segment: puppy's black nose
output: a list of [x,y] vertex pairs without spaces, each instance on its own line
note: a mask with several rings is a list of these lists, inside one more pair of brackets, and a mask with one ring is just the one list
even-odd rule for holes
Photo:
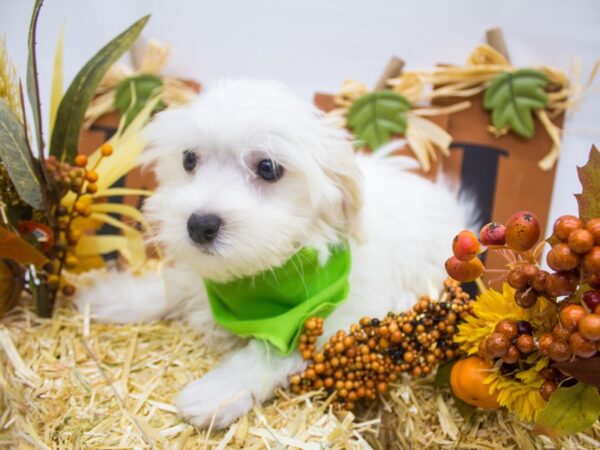
[[211,214],[207,215],[192,214],[187,221],[187,228],[190,238],[197,243],[202,244],[209,243],[215,239],[222,224],[222,221],[220,217]]

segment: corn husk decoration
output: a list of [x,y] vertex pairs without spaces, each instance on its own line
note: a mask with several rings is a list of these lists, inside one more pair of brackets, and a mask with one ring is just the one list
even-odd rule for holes
[[[485,91],[498,75],[508,72],[513,74],[516,70],[501,53],[488,45],[480,45],[470,54],[464,67],[452,66],[437,67],[431,70],[408,71],[386,81],[389,87],[407,99],[413,106],[406,114],[408,124],[405,137],[411,150],[425,172],[429,172],[432,162],[437,160],[437,151],[448,156],[451,136],[439,126],[422,118],[446,114],[450,114],[469,108],[472,103],[467,99]],[[549,90],[545,107],[534,112],[553,142],[549,153],[538,163],[541,170],[550,170],[554,165],[560,153],[562,129],[554,124],[551,120],[579,103],[586,94],[600,66],[600,59],[594,67],[586,84],[570,81],[568,76],[561,71],[545,66],[536,69],[546,77]],[[345,116],[356,99],[371,92],[366,85],[356,80],[346,80],[333,99],[336,107],[329,114]],[[429,103],[434,99],[450,97],[466,99],[449,106],[435,106],[419,107],[414,105]],[[490,124],[488,131],[498,138],[510,131],[508,127],[497,128]],[[577,66],[573,79],[579,79],[579,71]],[[342,120],[341,125],[345,126],[346,122]]]
[[133,66],[117,63],[110,67],[99,85],[96,96],[90,103],[85,115],[84,128],[88,128],[101,116],[115,110],[115,99],[118,87],[124,80],[144,74],[154,75],[162,79],[161,96],[162,101],[167,107],[181,105],[189,102],[197,95],[197,91],[189,84],[180,79],[160,74],[166,63],[169,53],[169,47],[152,38],[148,43],[137,65],[134,59]]
[[[446,108],[414,108],[406,112],[406,118],[407,124],[405,136],[406,142],[416,158],[424,172],[429,172],[431,168],[431,161],[437,161],[437,154],[436,150],[446,156],[449,154],[449,148],[452,138],[445,130],[433,122],[425,119],[423,117],[446,113],[469,106],[462,104]],[[360,97],[370,92],[365,84],[355,80],[347,80],[342,85],[341,89],[333,98],[336,108],[329,113],[344,118],[354,102]],[[413,76],[405,79],[403,86],[407,90],[400,92],[412,105],[417,100],[422,89],[417,78]],[[405,141],[398,141],[398,147],[404,147]],[[345,120],[341,119],[341,126],[346,126]]]
[[[418,101],[429,101],[444,97],[468,98],[483,92],[489,87],[493,79],[505,72],[515,72],[516,70],[501,53],[488,45],[480,45],[470,55],[464,67],[450,66],[437,67],[431,70],[415,71],[406,72],[396,78],[388,80],[389,85],[393,90]],[[535,114],[554,144],[549,152],[538,164],[542,170],[550,170],[554,165],[560,153],[562,130],[550,121],[579,103],[585,95],[594,79],[600,65],[600,61],[597,61],[586,84],[583,85],[577,81],[571,82],[565,72],[545,66],[535,68],[547,77],[550,90],[547,94],[547,103],[545,108],[537,110]],[[498,137],[508,133],[508,128],[497,129],[491,124],[488,128],[489,132]],[[454,112],[470,106],[470,102],[464,101],[453,105],[454,111],[445,108],[445,112]],[[579,71],[575,70],[573,79],[579,80]],[[433,107],[429,110],[433,113],[444,109]],[[429,85],[434,86],[430,91],[424,88]]]

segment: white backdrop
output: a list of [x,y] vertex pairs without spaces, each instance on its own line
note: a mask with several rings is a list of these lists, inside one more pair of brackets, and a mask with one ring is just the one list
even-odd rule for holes
[[[276,79],[284,82],[300,95],[310,100],[314,91],[334,92],[344,79],[352,78],[374,85],[390,56],[394,54],[406,60],[406,69],[430,67],[439,62],[462,63],[473,48],[483,41],[485,29],[499,25],[504,32],[513,64],[519,66],[545,64],[568,71],[574,58],[581,58],[584,75],[588,74],[600,53],[600,0],[506,0],[416,1],[384,0],[256,0],[250,1],[218,0],[46,0],[40,19],[38,55],[43,99],[48,100],[53,55],[60,26],[65,25],[65,86],[92,54],[111,38],[143,15],[151,12],[152,18],[142,34],[146,38],[156,38],[173,46],[166,73],[194,78],[204,83],[220,77],[243,77]],[[600,144],[600,95],[593,95],[566,122],[563,152],[559,165],[550,217],[577,211],[572,193],[580,190],[574,166],[584,164],[591,143]],[[26,38],[31,2],[27,0],[0,0],[0,35],[4,34],[10,54],[23,78],[26,65]],[[600,78],[595,84],[596,92],[600,90]],[[47,100],[44,110],[47,117]]]

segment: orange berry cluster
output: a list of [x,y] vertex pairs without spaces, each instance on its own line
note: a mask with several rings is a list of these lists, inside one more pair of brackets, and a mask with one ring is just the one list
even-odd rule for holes
[[[593,218],[586,223],[574,216],[567,215],[557,218],[553,228],[553,234],[550,240],[552,248],[547,256],[547,263],[554,272],[539,269],[531,253],[508,264],[510,268],[506,276],[506,282],[515,289],[515,301],[521,308],[532,308],[541,296],[556,302],[559,321],[554,328],[534,338],[532,326],[527,322],[504,319],[498,322],[493,333],[480,343],[479,355],[487,360],[502,359],[501,369],[507,372],[514,372],[520,366],[526,365],[525,358],[535,351],[550,359],[550,365],[540,373],[546,380],[540,388],[541,396],[547,400],[566,378],[551,365],[556,362],[562,362],[577,358],[587,359],[597,355],[600,350],[600,218]],[[533,217],[522,223],[520,231],[515,231],[510,244],[507,223],[505,243],[509,249],[522,252],[534,247],[539,237],[539,225],[536,218],[531,213],[521,212],[513,216],[515,223],[526,214]],[[492,245],[501,245],[499,240]]]
[[92,213],[91,205],[92,201],[90,195],[95,194],[98,190],[97,182],[99,177],[96,169],[103,158],[112,155],[113,149],[110,144],[104,143],[100,150],[100,157],[91,168],[87,156],[82,154],[76,155],[73,165],[58,161],[55,157],[48,158],[45,162],[48,172],[53,178],[58,189],[58,193],[61,198],[69,192],[75,194],[75,199],[71,208],[69,209],[62,205],[56,207],[56,216],[58,227],[58,238],[55,245],[56,256],[58,257],[58,263],[53,264],[48,279],[49,286],[54,289],[62,288],[63,295],[72,296],[75,292],[75,287],[62,279],[61,274],[63,268],[70,269],[75,269],[79,262],[74,250],[81,236],[81,231],[73,226],[74,220],[79,217],[89,217]]
[[330,393],[336,392],[337,396],[334,405],[351,411],[359,401],[376,398],[377,393],[385,393],[390,383],[396,381],[400,373],[406,372],[415,377],[430,374],[439,363],[457,356],[457,347],[453,341],[458,322],[471,313],[471,299],[460,287],[458,282],[448,279],[444,284],[444,292],[440,300],[433,300],[426,296],[422,297],[410,311],[398,314],[390,313],[383,319],[363,317],[358,324],[352,324],[348,334],[341,329],[325,343],[321,351],[316,351],[317,339],[323,332],[323,320],[315,317],[308,319],[300,339],[299,349],[304,359],[309,361],[305,372],[290,377],[291,391],[297,394],[323,389]]
[[477,255],[483,251],[485,246],[490,249],[499,248],[507,248],[517,252],[525,252],[531,250],[538,241],[541,231],[540,223],[533,213],[526,211],[521,211],[512,215],[504,225],[493,222],[487,224],[481,229],[479,239],[473,232],[466,230],[461,231],[454,239],[452,244],[453,256],[448,259],[445,265],[447,273],[453,278],[462,282],[471,282],[479,278],[484,273],[484,267]]

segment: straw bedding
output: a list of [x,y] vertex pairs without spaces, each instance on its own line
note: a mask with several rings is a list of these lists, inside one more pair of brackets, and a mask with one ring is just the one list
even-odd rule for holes
[[79,314],[68,306],[59,308],[52,320],[41,319],[24,307],[18,308],[0,320],[0,384],[2,390],[0,408],[0,444],[1,448],[46,449],[129,449],[133,448],[178,449],[359,449],[448,448],[475,449],[508,448],[530,449],[543,448],[600,448],[600,428],[598,424],[586,434],[555,440],[531,436],[529,429],[504,412],[479,412],[467,424],[455,409],[449,393],[433,388],[427,380],[405,380],[392,388],[389,395],[357,414],[336,414],[329,406],[330,400],[318,392],[296,397],[282,390],[270,403],[254,409],[226,431],[199,430],[180,420],[172,403],[175,395],[187,382],[202,375],[218,361],[219,355],[202,344],[202,337],[178,323],[162,322],[124,326],[90,323],[89,314]]

